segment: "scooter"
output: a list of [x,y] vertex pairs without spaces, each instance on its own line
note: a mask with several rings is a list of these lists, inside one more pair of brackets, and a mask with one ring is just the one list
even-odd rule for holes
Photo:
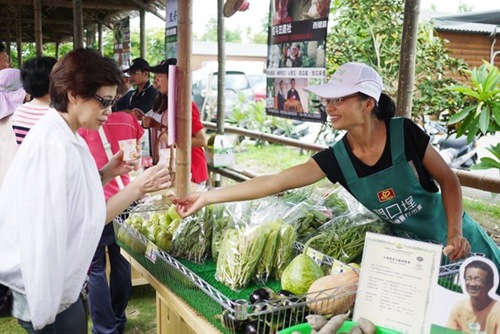
[[476,164],[478,158],[477,151],[477,140],[475,139],[468,144],[466,136],[456,137],[456,134],[448,134],[447,129],[444,125],[437,121],[425,120],[424,125],[424,129],[431,137],[431,144],[438,149],[438,151],[443,158],[450,167],[456,169],[463,169],[468,170],[472,165]]

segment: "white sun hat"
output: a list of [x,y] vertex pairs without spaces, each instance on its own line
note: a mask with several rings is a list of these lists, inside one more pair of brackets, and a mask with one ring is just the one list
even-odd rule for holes
[[371,67],[361,63],[350,62],[342,65],[338,68],[326,84],[304,87],[304,90],[314,94],[322,98],[338,98],[354,94],[359,92],[374,98],[378,103],[383,87],[382,79],[379,74]]

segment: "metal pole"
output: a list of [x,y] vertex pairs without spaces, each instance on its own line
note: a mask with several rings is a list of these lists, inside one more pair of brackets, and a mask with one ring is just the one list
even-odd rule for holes
[[399,76],[396,115],[401,116],[411,117],[415,70],[416,52],[418,29],[418,23],[420,0],[405,0],[404,17],[401,47]]
[[192,0],[183,0],[178,2],[178,53],[177,90],[177,112],[176,116],[177,140],[177,154],[175,188],[175,192],[177,196],[182,197],[189,193],[191,162],[191,137],[192,133],[191,129],[192,119],[191,92],[191,65],[192,43]]

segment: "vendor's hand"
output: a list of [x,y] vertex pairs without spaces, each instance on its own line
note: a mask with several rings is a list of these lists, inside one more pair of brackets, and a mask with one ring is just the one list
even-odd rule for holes
[[153,192],[171,187],[171,178],[167,164],[159,164],[149,168],[135,178],[133,182],[137,184],[142,196],[147,193]]
[[470,253],[471,249],[470,245],[467,239],[459,235],[457,235],[448,237],[447,244],[446,248],[448,253],[447,255],[451,261],[455,261],[461,258],[465,257]]
[[191,215],[195,213],[203,207],[208,203],[205,199],[207,192],[196,192],[191,194],[190,194],[183,198],[172,198],[172,202],[176,205],[176,210],[181,217],[186,217]]

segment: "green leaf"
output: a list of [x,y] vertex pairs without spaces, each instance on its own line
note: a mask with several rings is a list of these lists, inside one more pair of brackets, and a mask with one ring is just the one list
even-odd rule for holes
[[481,162],[478,164],[472,165],[471,168],[473,170],[486,169],[495,168],[500,169],[500,161],[495,161],[494,159],[487,157],[483,157],[482,159],[481,157]]
[[482,133],[485,134],[487,133],[488,128],[490,120],[490,113],[488,108],[483,108],[479,116],[479,127]]
[[476,108],[476,106],[470,106],[466,108],[465,108],[461,111],[458,113],[451,116],[448,122],[449,125],[457,123],[461,121],[469,115],[470,111]]

